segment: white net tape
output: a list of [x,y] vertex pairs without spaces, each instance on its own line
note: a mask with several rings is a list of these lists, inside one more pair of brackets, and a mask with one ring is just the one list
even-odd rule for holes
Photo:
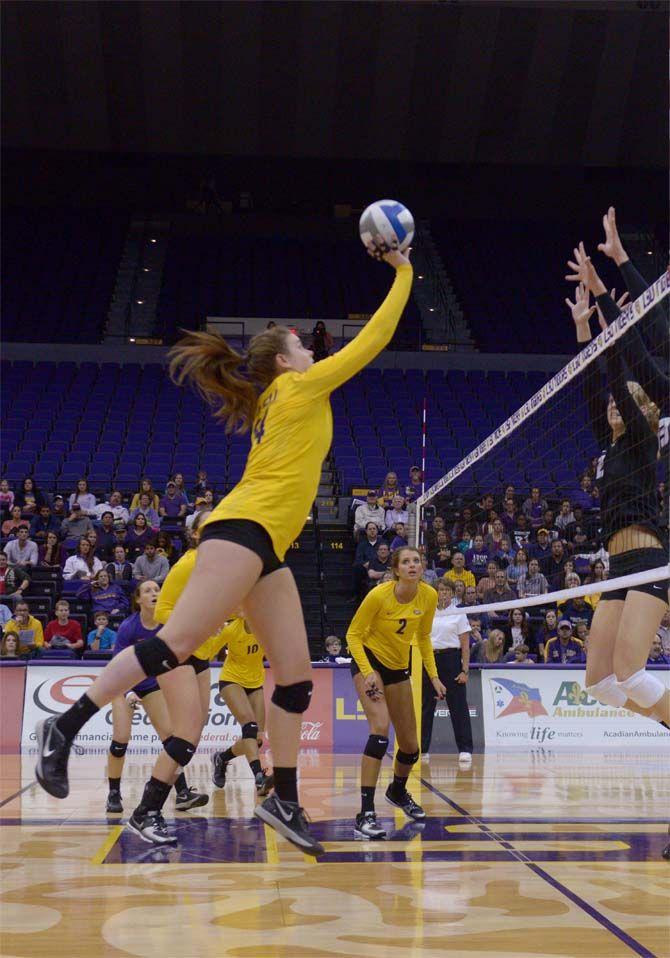
[[641,585],[670,578],[670,564],[645,571],[585,585],[507,601],[502,602],[450,608],[446,611],[455,614],[463,614],[480,615],[487,612],[512,610],[518,608],[551,606],[557,603],[562,603],[573,598],[602,593]]
[[[437,496],[448,491],[448,487],[486,456],[562,390],[645,316],[654,307],[661,303],[670,292],[670,271],[661,276],[638,298],[624,307],[617,319],[594,339],[549,380],[526,402],[421,496],[417,501],[417,519],[413,542],[419,546],[422,524],[423,508]],[[669,577],[670,565],[663,565],[654,569],[605,581],[530,597],[486,605],[457,608],[453,612],[474,614],[494,610],[501,611],[532,606],[546,606],[580,596],[585,596],[662,580]]]
[[[563,388],[618,340],[654,306],[660,303],[670,293],[670,275],[667,271],[660,277],[637,299],[624,307],[616,321],[594,339],[549,380],[521,407],[516,411],[474,449],[416,500],[419,510],[463,473],[486,455],[496,445],[506,438],[559,391]],[[420,544],[416,530],[416,545]]]

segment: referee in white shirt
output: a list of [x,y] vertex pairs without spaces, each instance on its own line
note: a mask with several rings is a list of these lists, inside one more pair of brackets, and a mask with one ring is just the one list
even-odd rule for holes
[[[459,754],[459,761],[471,762],[473,748],[472,730],[466,692],[470,656],[470,626],[466,615],[446,612],[454,599],[454,590],[450,582],[442,580],[438,583],[438,604],[434,619],[431,637],[439,677],[446,689],[446,697]],[[424,668],[423,675],[422,718],[422,754],[429,754],[435,707],[435,692]]]

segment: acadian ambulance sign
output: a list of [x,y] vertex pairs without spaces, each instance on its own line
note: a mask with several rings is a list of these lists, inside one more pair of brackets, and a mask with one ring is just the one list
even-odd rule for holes
[[[486,748],[518,748],[524,745],[566,749],[580,747],[628,749],[638,751],[645,748],[656,749],[663,745],[670,746],[670,733],[657,722],[641,717],[630,711],[600,704],[584,691],[584,670],[508,668],[504,670],[482,669],[481,676]],[[670,671],[659,670],[654,673],[670,688]]]

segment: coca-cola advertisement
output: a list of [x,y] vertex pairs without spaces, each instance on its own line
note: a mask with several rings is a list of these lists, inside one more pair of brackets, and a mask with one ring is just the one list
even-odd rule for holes
[[[314,688],[309,709],[303,714],[301,733],[301,750],[333,751],[333,738],[332,673],[330,668],[317,668],[313,668],[312,677]],[[274,686],[271,669],[266,669],[265,695],[266,707],[268,707]]]

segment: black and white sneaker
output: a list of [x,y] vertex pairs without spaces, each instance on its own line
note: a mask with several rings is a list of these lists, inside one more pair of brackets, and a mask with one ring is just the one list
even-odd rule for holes
[[261,770],[255,777],[255,785],[258,795],[262,797],[268,795],[274,786],[274,778],[272,774],[267,774],[265,770]]
[[216,788],[224,788],[226,779],[227,764],[222,757],[223,753],[217,751],[212,757],[212,781]]
[[358,813],[355,820],[354,833],[354,838],[358,840],[380,840],[386,837],[386,830],[378,823],[376,813],[371,811],[367,811]]
[[309,833],[309,825],[306,813],[297,803],[282,801],[273,793],[260,805],[255,808],[254,815],[273,828],[290,842],[307,854],[317,857],[325,852],[324,847]]
[[189,809],[206,805],[209,800],[209,795],[199,792],[192,786],[184,790],[177,793],[175,807],[179,811],[185,811]]
[[67,767],[72,743],[67,741],[56,725],[57,716],[53,716],[37,724],[35,731],[38,749],[38,757],[35,770],[37,782],[46,792],[54,797],[62,799],[67,797],[69,793],[69,785]]
[[122,796],[119,789],[113,789],[109,791],[106,804],[106,813],[119,813],[123,812]]
[[139,816],[135,810],[128,821],[127,827],[136,834],[144,841],[154,845],[173,845],[178,843],[175,835],[169,832],[165,821],[160,811],[151,811]]
[[415,820],[420,820],[425,818],[426,814],[422,807],[416,803],[407,790],[403,792],[397,793],[393,791],[393,787],[391,784],[388,788],[385,794],[386,801],[396,807],[401,808],[406,815]]

